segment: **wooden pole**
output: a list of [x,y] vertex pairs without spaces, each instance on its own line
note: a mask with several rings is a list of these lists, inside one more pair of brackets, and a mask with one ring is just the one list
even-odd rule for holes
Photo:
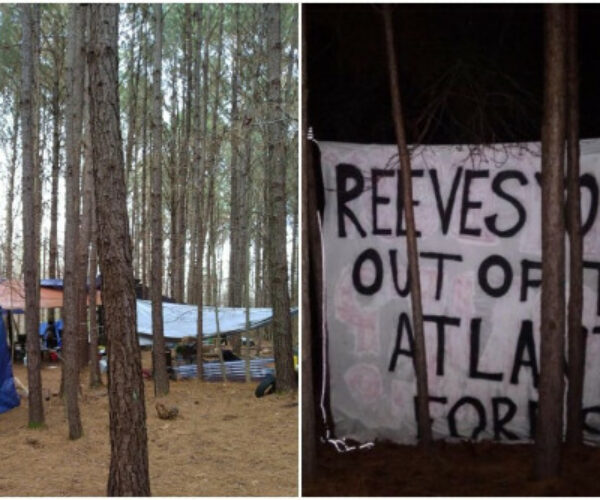
[[567,12],[567,180],[567,227],[569,238],[569,267],[568,340],[568,378],[566,443],[572,447],[582,446],[583,437],[583,417],[582,406],[585,365],[585,338],[582,327],[583,291],[583,238],[581,228],[580,188],[579,183],[580,172],[579,159],[579,83],[577,49],[577,37],[578,33],[577,20],[578,10],[576,5],[567,5]]
[[565,107],[566,82],[565,75],[565,5],[547,3],[544,7],[545,57],[544,102],[542,128],[542,194],[541,215],[542,245],[541,325],[539,395],[535,445],[535,462],[534,475],[537,480],[558,476],[560,469],[563,426],[564,373],[565,295],[565,236],[564,199]]
[[425,338],[424,340],[422,303],[416,234],[413,203],[410,157],[407,146],[402,111],[395,51],[393,30],[390,5],[386,4],[383,10],[390,82],[390,87],[394,125],[399,155],[403,194],[403,201],[406,224],[407,251],[410,281],[410,292],[415,342],[414,355],[414,363],[417,385],[418,432],[421,444],[427,446],[431,443],[432,439],[431,425],[428,402],[429,398],[428,391]]

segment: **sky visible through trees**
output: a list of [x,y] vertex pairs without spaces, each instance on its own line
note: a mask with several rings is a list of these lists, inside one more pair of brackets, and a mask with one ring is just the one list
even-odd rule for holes
[[[244,183],[241,189],[246,207],[243,223],[248,229],[243,244],[248,246],[251,305],[267,305],[266,286],[261,284],[268,275],[265,258],[266,216],[264,190],[266,180],[267,134],[266,108],[268,99],[266,30],[264,5],[204,5],[200,26],[190,9],[181,4],[167,4],[163,9],[164,26],[162,83],[163,148],[163,243],[164,257],[163,295],[175,296],[180,302],[188,302],[192,283],[191,261],[198,241],[193,226],[202,215],[195,212],[208,209],[208,198],[212,196],[213,215],[207,218],[205,264],[205,305],[216,301],[226,306],[228,300],[231,248],[231,169],[237,164],[242,166]],[[129,223],[133,246],[134,274],[147,288],[150,283],[150,198],[152,83],[154,33],[150,6],[127,4],[121,7],[119,26],[119,82],[121,121],[127,186]],[[52,189],[52,166],[57,157],[60,171],[56,188],[57,278],[64,275],[65,195],[65,114],[66,98],[65,75],[68,15],[66,5],[54,4],[41,7],[40,104],[40,154],[42,161],[41,278],[50,276]],[[21,28],[18,7],[6,3],[0,7],[0,179],[7,188],[14,177],[12,212],[6,212],[10,200],[7,191],[0,199],[0,219],[5,228],[9,219],[13,221],[12,237],[1,240],[0,273],[4,275],[10,258],[14,277],[20,276],[22,264],[21,147],[20,132],[15,136],[19,85]],[[287,255],[290,296],[296,301],[297,266],[291,258],[297,254],[297,134],[297,105],[298,93],[297,6],[282,4],[281,9],[281,110],[286,169]],[[193,169],[205,165],[204,207],[196,207],[194,189],[201,183]],[[200,82],[200,124],[196,124],[193,65],[198,63]],[[196,125],[204,138],[198,146],[192,144]],[[185,251],[173,257],[173,239]],[[183,291],[173,290],[177,274],[183,283]],[[220,69],[216,66],[220,46],[222,51]],[[213,246],[214,259],[207,257],[207,251]],[[237,110],[232,109],[235,85]],[[210,178],[214,179],[214,192],[210,195]],[[56,130],[58,134],[58,156],[55,141]],[[12,255],[5,251],[10,242]]]

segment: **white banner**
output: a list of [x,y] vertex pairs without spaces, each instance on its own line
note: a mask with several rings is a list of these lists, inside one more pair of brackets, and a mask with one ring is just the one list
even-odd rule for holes
[[[413,192],[418,240],[433,438],[490,439],[515,442],[533,439],[538,396],[540,323],[541,233],[540,143],[483,146],[424,146],[411,151]],[[324,267],[330,397],[336,435],[362,441],[382,439],[408,444],[417,442],[415,407],[416,386],[412,357],[413,334],[407,268],[405,231],[397,146],[375,146],[320,142],[326,204],[323,225],[325,257]],[[587,332],[587,344],[584,398],[586,441],[600,442],[600,223],[598,213],[600,174],[600,140],[581,141],[582,218],[584,233],[584,301],[583,324]]]

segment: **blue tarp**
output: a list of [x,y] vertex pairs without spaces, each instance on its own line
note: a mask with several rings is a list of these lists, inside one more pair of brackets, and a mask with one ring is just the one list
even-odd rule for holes
[[20,400],[15,388],[9,351],[8,352],[7,341],[3,319],[0,308],[0,414],[20,405]]
[[[63,319],[59,319],[54,322],[54,329],[56,336],[56,347],[62,347]],[[43,343],[44,347],[47,347],[48,338],[47,337],[47,332],[48,324],[49,323],[45,322],[40,323],[39,334],[42,338]]]

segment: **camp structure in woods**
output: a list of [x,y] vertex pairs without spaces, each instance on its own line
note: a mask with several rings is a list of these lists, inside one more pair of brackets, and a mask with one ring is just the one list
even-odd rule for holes
[[303,5],[303,165],[302,170],[303,366],[303,495],[599,495],[600,490],[593,467],[600,457],[600,383],[597,360],[600,355],[600,130],[596,117],[600,109],[596,89],[600,75],[594,63],[600,17],[598,6],[522,5],[337,5]]
[[3,4],[0,8],[0,179],[4,191],[0,201],[0,435],[4,445],[1,460],[5,471],[20,471],[0,480],[0,494],[8,496],[185,496],[284,496],[297,494],[298,162],[298,7],[292,4],[196,4]]

